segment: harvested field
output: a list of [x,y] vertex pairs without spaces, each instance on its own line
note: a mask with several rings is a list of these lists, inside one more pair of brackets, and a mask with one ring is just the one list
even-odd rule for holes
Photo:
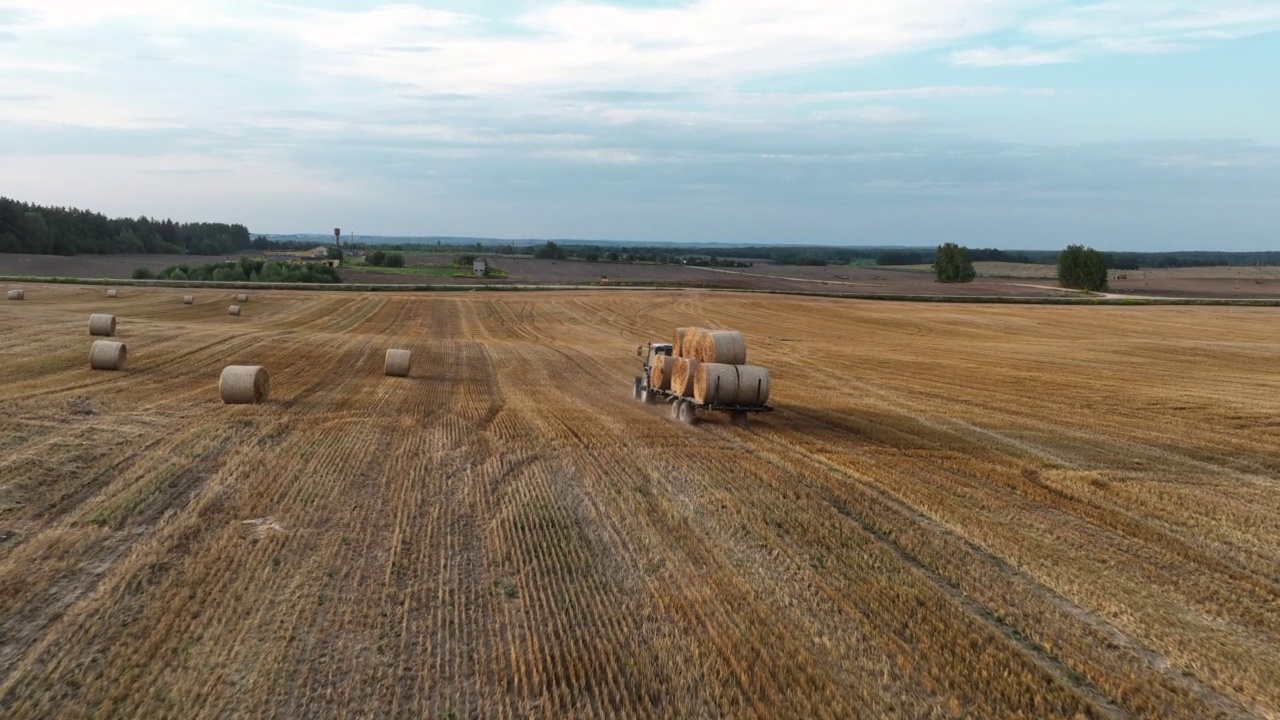
[[[989,306],[877,303],[684,291],[424,295],[256,291],[251,314],[229,323],[223,303],[180,304],[182,290],[133,288],[112,304],[130,355],[124,371],[96,374],[87,367],[84,317],[102,305],[102,288],[27,284],[27,301],[0,304],[0,529],[0,717],[194,717],[938,717],[1227,718],[1280,716],[1280,350],[1275,310],[1262,308]],[[733,327],[745,332],[752,362],[770,368],[774,411],[741,430],[720,419],[689,427],[631,399],[637,343],[668,340],[677,326]],[[226,364],[262,365],[271,372],[271,401],[260,405],[222,405],[217,380]],[[411,349],[415,368],[409,379],[384,377],[384,350]]]
[[153,271],[158,271],[183,263],[192,266],[223,262],[229,258],[224,256],[170,255],[140,254],[59,256],[50,255],[0,253],[0,276],[19,276],[129,279],[136,268],[145,267]]

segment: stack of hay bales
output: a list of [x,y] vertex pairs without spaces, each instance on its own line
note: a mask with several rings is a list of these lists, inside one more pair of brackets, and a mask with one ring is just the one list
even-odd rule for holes
[[676,329],[673,341],[673,354],[669,389],[679,396],[692,399],[699,404],[748,406],[752,407],[766,405],[770,392],[770,379],[767,369],[747,364],[747,353],[742,333],[730,330],[714,330],[693,327]]

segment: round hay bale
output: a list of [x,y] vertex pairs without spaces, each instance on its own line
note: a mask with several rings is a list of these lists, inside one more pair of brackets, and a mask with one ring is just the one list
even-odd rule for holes
[[697,327],[690,327],[686,328],[677,328],[675,342],[673,342],[673,353],[675,357],[696,357],[696,352],[700,342],[700,338],[710,331],[705,328]]
[[123,343],[112,341],[94,341],[91,347],[90,360],[90,367],[95,370],[121,370],[127,358],[127,348]]
[[385,354],[384,367],[384,371],[387,376],[402,377],[408,377],[410,373],[411,363],[411,351],[400,349],[388,349]]
[[738,395],[736,404],[744,406],[762,406],[767,404],[770,394],[770,377],[767,369],[759,366],[739,365],[737,369],[738,375]]
[[676,358],[665,356],[657,356],[651,368],[650,377],[650,387],[655,389],[664,390],[671,390],[672,372],[675,364]]
[[679,358],[684,356],[685,340],[691,332],[695,331],[697,328],[684,327],[675,329],[673,337],[673,357]]
[[254,404],[267,401],[269,397],[270,385],[268,372],[261,366],[249,366],[233,365],[225,368],[220,376],[219,391],[222,401],[226,404]]
[[91,336],[99,336],[110,337],[115,335],[116,329],[116,319],[114,315],[108,314],[99,314],[95,313],[90,315],[89,324],[89,332]]
[[118,289],[113,288],[106,290],[106,294],[108,298],[117,298],[119,293]]
[[697,368],[693,380],[694,389],[693,396],[696,402],[700,404],[736,404],[739,389],[737,367],[731,364],[709,363],[700,363]]
[[242,294],[236,294],[234,300],[239,304],[247,303],[250,297],[246,294],[240,293]]
[[7,294],[7,300],[25,300],[25,290],[10,290]]
[[741,333],[737,331],[710,331],[699,335],[694,352],[688,354],[703,363],[740,365],[746,363],[746,354],[745,341]]
[[194,296],[190,295],[184,295],[183,300],[184,304],[190,305],[194,303]]
[[767,369],[758,366],[736,365],[713,363],[703,363],[698,366],[694,379],[694,399],[700,404],[735,405],[752,407],[766,405],[770,392],[770,381]]
[[692,358],[683,357],[675,359],[671,373],[671,381],[670,390],[677,395],[683,397],[692,397],[694,388],[694,377],[699,364],[697,360]]
[[239,305],[231,305],[228,309],[228,314],[232,316],[240,316],[241,312],[241,309]]

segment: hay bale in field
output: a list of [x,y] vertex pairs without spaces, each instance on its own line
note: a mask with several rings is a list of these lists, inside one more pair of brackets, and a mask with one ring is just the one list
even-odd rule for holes
[[194,303],[194,296],[190,295],[184,295],[183,300],[184,304],[190,305]]
[[758,366],[736,365],[717,363],[700,363],[694,376],[694,400],[700,404],[755,406],[764,405],[768,400],[770,389],[769,375],[766,369]]
[[231,305],[228,309],[228,314],[232,316],[239,316],[241,313],[241,309],[239,305]]
[[411,361],[411,351],[400,349],[388,349],[385,354],[384,365],[384,371],[386,376],[402,377],[406,377],[410,375]]
[[650,373],[650,384],[651,388],[662,390],[670,390],[672,385],[672,374],[677,358],[665,356],[656,357]]
[[115,335],[116,329],[116,319],[114,315],[108,314],[99,314],[95,313],[90,315],[89,324],[89,332],[91,336],[99,336],[110,337]]
[[127,348],[123,343],[112,341],[96,341],[91,345],[90,362],[91,368],[97,370],[118,370],[122,369],[127,358]]
[[723,330],[700,333],[697,338],[695,346],[686,355],[693,357],[704,363],[740,365],[746,363],[746,352],[745,341],[741,332]]
[[235,295],[235,302],[239,304],[247,303],[249,299],[249,295],[242,293]]
[[671,375],[670,391],[682,397],[693,397],[694,379],[699,364],[697,360],[692,358],[683,357],[674,359]]
[[10,290],[7,294],[7,300],[25,300],[25,290]]
[[106,294],[108,298],[117,298],[119,293],[118,289],[111,288],[113,289],[107,289]]
[[225,368],[220,376],[219,391],[222,401],[226,404],[254,404],[267,401],[269,397],[270,385],[268,372],[261,366],[251,366],[233,365]]

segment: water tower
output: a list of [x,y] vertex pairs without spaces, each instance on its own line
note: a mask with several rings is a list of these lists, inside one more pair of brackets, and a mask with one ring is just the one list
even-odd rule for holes
[[340,248],[341,246],[340,240],[341,234],[341,230],[338,226],[334,228],[335,242],[337,247]]

